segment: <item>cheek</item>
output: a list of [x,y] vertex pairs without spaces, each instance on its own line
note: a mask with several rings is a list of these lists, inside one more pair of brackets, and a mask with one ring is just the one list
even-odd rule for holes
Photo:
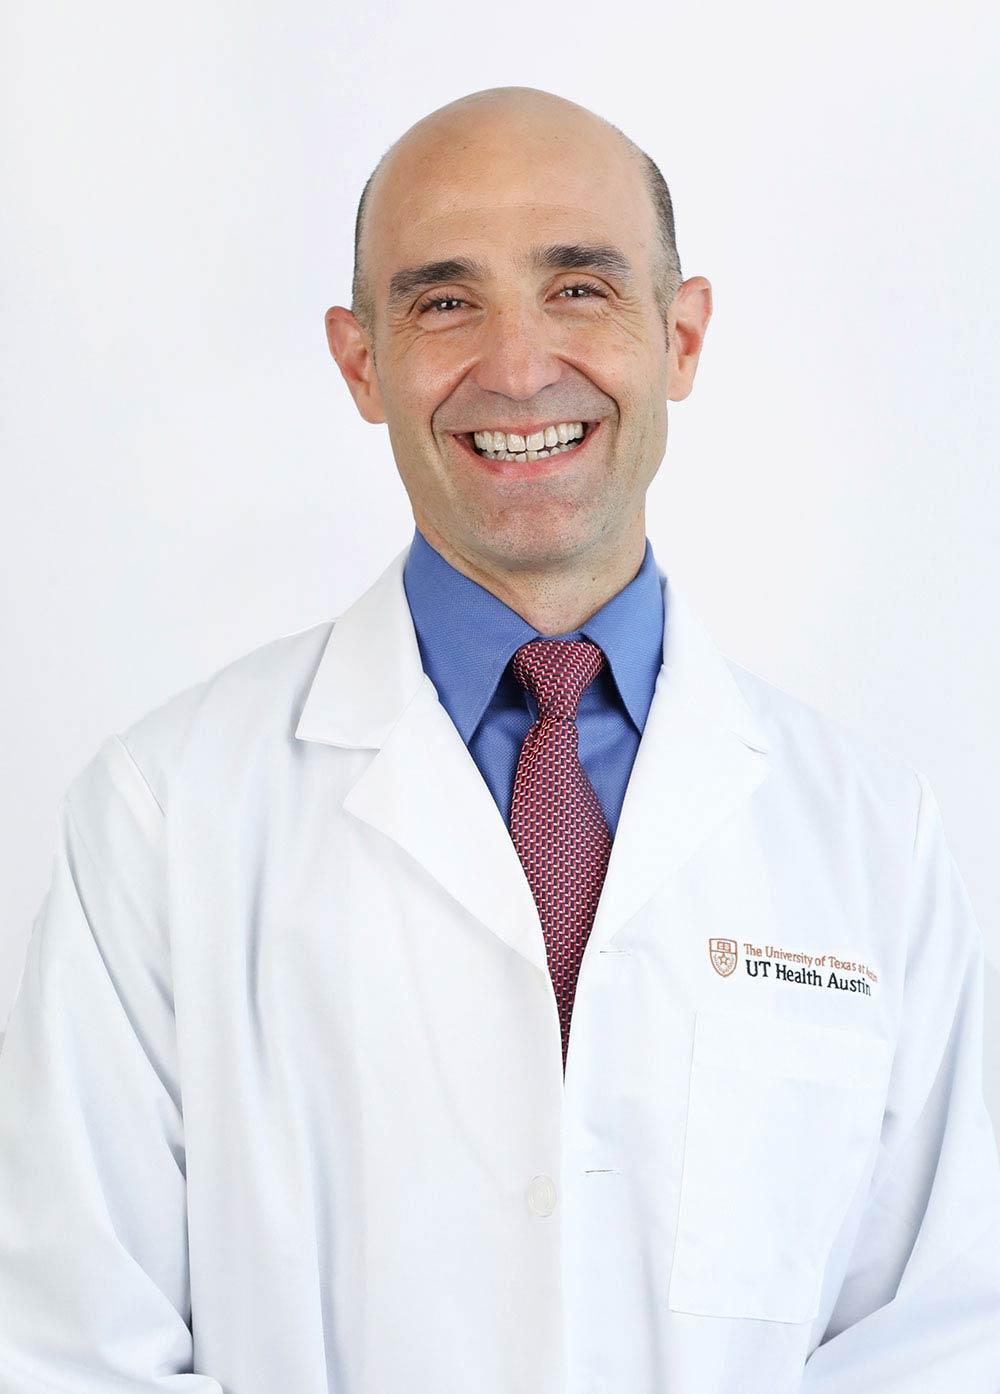
[[597,325],[585,340],[581,335],[579,346],[590,364],[603,375],[618,400],[633,402],[649,393],[651,382],[657,381],[666,373],[666,341],[658,342],[650,336],[646,323],[641,334],[630,325]]
[[472,360],[467,351],[459,353],[456,345],[433,344],[426,342],[398,364],[393,374],[393,392],[400,411],[412,419],[415,430],[425,430],[433,426],[435,413],[446,403],[467,372]]

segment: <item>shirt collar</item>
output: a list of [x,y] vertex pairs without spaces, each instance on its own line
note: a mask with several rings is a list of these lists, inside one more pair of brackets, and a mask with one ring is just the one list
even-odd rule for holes
[[466,744],[474,734],[514,652],[525,642],[541,637],[568,638],[586,637],[601,647],[628,715],[641,735],[647,717],[662,659],[665,577],[658,569],[648,537],[641,567],[634,578],[576,631],[554,636],[544,636],[494,594],[449,564],[416,527],[403,572],[404,588],[414,624],[423,666]]

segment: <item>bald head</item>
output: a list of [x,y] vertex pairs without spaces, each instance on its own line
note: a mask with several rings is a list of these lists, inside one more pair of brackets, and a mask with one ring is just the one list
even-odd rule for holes
[[396,217],[406,201],[408,182],[434,179],[435,171],[447,163],[450,150],[464,152],[481,145],[485,159],[491,147],[519,148],[522,140],[543,138],[575,154],[589,147],[602,152],[605,159],[619,160],[633,169],[639,198],[647,199],[655,218],[656,242],[651,270],[656,301],[664,321],[682,279],[675,239],[672,203],[668,187],[656,163],[612,123],[576,103],[540,89],[512,86],[487,89],[468,94],[434,111],[413,125],[384,153],[363,188],[356,215],[351,310],[374,342],[376,321],[376,298],[370,270],[370,224],[389,206]]

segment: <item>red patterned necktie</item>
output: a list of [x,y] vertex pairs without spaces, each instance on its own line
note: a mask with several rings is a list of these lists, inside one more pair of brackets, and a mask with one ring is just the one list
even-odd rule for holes
[[582,693],[605,666],[603,650],[589,640],[539,639],[519,647],[511,662],[516,679],[536,697],[539,715],[525,737],[516,769],[510,815],[510,832],[538,908],[559,1012],[565,1070],[572,1007],[581,961],[593,923],[608,864],[612,838],[594,790],[579,760],[576,712]]

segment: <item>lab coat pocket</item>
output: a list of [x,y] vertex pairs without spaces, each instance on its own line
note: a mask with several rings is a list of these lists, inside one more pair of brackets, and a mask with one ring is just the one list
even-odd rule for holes
[[818,1314],[824,1270],[829,1250],[872,1155],[879,1134],[891,1061],[889,1042],[858,1031],[704,1008],[696,1016],[677,1231],[667,1300],[670,1310],[711,1316],[751,1318],[793,1323],[811,1321]]

